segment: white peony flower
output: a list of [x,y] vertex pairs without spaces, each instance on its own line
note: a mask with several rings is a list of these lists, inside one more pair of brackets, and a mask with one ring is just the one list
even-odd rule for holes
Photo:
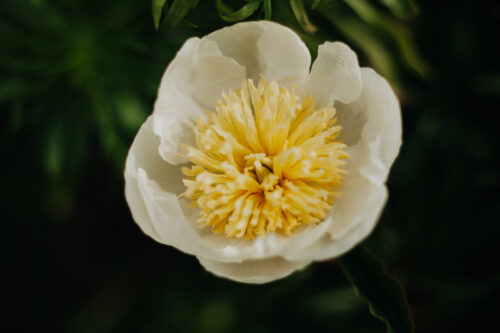
[[247,283],[264,283],[284,277],[312,262],[338,257],[356,245],[372,231],[387,199],[386,178],[401,145],[401,119],[398,101],[386,80],[369,68],[360,68],[355,54],[345,43],[327,42],[319,47],[318,56],[310,71],[311,57],[305,45],[293,31],[276,23],[262,21],[240,23],[214,32],[204,37],[188,39],[164,73],[153,113],[141,127],[130,149],[125,168],[125,194],[134,219],[145,233],[157,241],[196,256],[205,268],[216,275]]

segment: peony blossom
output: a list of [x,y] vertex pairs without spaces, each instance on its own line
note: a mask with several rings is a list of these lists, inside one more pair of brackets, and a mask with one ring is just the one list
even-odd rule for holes
[[191,38],[186,41],[163,75],[153,113],[141,127],[129,151],[125,171],[125,194],[134,219],[144,232],[158,242],[175,247],[186,253],[195,255],[203,267],[216,275],[245,283],[263,283],[282,278],[316,261],[338,257],[363,240],[374,228],[387,199],[386,179],[401,145],[401,118],[398,100],[385,79],[369,68],[360,68],[355,53],[342,42],[327,42],[319,46],[317,58],[311,66],[311,56],[301,39],[290,29],[271,21],[241,23],[218,30],[202,38]]

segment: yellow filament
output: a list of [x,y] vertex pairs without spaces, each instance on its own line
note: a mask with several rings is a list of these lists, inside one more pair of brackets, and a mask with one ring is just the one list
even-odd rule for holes
[[186,156],[194,165],[190,168],[183,168],[183,173],[188,177],[183,181],[187,189],[182,195],[193,200],[193,204],[201,210],[198,222],[201,227],[210,226],[215,233],[224,233],[227,237],[251,239],[272,232],[290,235],[299,225],[318,223],[322,221],[339,194],[336,190],[342,180],[344,160],[348,157],[344,151],[345,145],[336,139],[342,128],[336,124],[336,115],[334,107],[314,108],[314,99],[309,95],[302,101],[292,92],[274,82],[267,82],[263,76],[256,88],[251,80],[244,80],[241,88],[224,94],[218,99],[215,112],[207,111],[207,120],[200,116],[193,128],[196,139],[196,147],[185,146]]

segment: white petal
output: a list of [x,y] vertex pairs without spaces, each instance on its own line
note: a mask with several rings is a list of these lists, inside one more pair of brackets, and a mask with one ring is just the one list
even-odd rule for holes
[[255,81],[259,80],[261,74],[264,74],[269,81],[274,80],[286,86],[294,82],[299,86],[306,78],[309,70],[311,59],[309,51],[297,34],[290,29],[279,24],[267,21],[259,21],[257,22],[243,22],[216,31],[205,37],[210,40],[216,41],[220,49],[225,56],[235,59],[240,64],[246,67],[248,77]]
[[179,143],[192,144],[194,139],[189,126],[190,121],[194,121],[205,109],[214,110],[216,99],[223,91],[239,88],[243,79],[247,77],[258,80],[263,73],[270,80],[275,80],[289,87],[293,82],[300,86],[307,76],[310,63],[310,55],[302,40],[291,30],[274,22],[247,22],[234,25],[217,31],[201,39],[195,38],[188,39],[167,69],[160,85],[154,113],[154,129],[156,134],[161,137],[160,154],[162,158],[172,164],[186,162],[185,158],[179,156]]
[[[299,260],[312,259],[316,261],[335,258],[350,250],[368,236],[376,225],[386,201],[387,197],[387,191],[385,185],[370,183],[365,185],[364,192],[356,193],[352,191],[355,196],[350,205],[351,210],[342,210],[336,209],[333,216],[343,223],[337,226],[338,229],[333,229],[331,234],[327,233],[319,240],[307,248],[285,254],[285,258],[289,260]],[[346,202],[354,197],[349,194],[344,196]],[[347,228],[344,223],[351,227]]]
[[378,150],[378,156],[385,169],[386,178],[389,170],[399,153],[402,142],[402,124],[400,107],[398,100],[387,81],[370,68],[363,68],[362,72],[364,84],[367,87],[365,104],[368,109],[368,103],[374,107],[385,109],[385,114],[382,132],[375,128],[367,127],[365,136],[374,138],[377,137],[372,144],[372,153]]
[[397,155],[401,144],[401,118],[399,105],[397,99],[386,80],[381,77],[371,69],[361,69],[363,88],[358,100],[350,104],[337,104],[339,124],[343,126],[343,133],[348,133],[340,138],[349,144],[347,151],[350,156],[346,166],[347,174],[339,190],[343,195],[335,202],[332,213],[333,222],[329,231],[330,235],[323,236],[322,240],[303,250],[286,253],[285,257],[292,260],[307,258],[316,260],[320,260],[338,256],[347,251],[366,237],[373,229],[381,213],[387,198],[385,183],[389,170]]
[[125,169],[125,178],[131,177],[138,178],[138,169],[144,169],[147,173],[164,191],[178,195],[185,190],[182,180],[183,176],[181,171],[181,167],[168,164],[158,155],[158,147],[160,143],[160,138],[153,132],[153,118],[151,115],[143,124],[139,130],[132,144],[127,157]]
[[351,158],[348,164],[360,165],[362,173],[369,177],[378,177],[384,182],[390,168],[398,154],[402,141],[402,134],[401,113],[398,100],[387,81],[370,68],[362,68],[363,89],[359,99],[350,104],[336,104],[339,125],[343,127],[341,134],[339,138],[348,144],[351,154],[356,154],[355,158]]
[[161,156],[171,164],[175,164],[187,161],[178,155],[179,151],[179,143],[192,144],[194,139],[189,123],[196,120],[204,109],[214,110],[216,99],[222,92],[239,87],[246,76],[246,70],[233,59],[223,56],[215,42],[204,39],[192,38],[187,40],[174,59],[167,68],[161,82],[154,110],[154,132],[161,137],[161,144],[159,150]]
[[125,171],[125,195],[135,221],[145,233],[157,241],[165,244],[174,246],[185,252],[193,254],[200,252],[199,238],[193,227],[185,218],[178,199],[178,194],[184,190],[180,167],[171,165],[162,160],[157,151],[159,139],[153,132],[153,118],[149,117],[139,131],[130,149],[127,159]]
[[340,42],[326,42],[318,47],[318,57],[313,64],[309,78],[303,95],[312,94],[319,106],[333,105],[336,100],[340,101],[344,103],[349,103],[355,100],[359,95],[361,91],[361,75],[356,54],[345,44]]
[[263,260],[249,261],[245,261],[241,263],[223,263],[207,259],[202,257],[198,257],[199,262],[204,266],[206,270],[220,277],[228,278],[240,282],[257,284],[261,284],[273,281],[285,277],[298,270],[302,269],[310,263],[310,261],[290,261],[277,257]]
[[[144,155],[148,155],[152,152],[155,153],[155,147],[147,145],[149,137],[144,135],[144,134],[148,132],[147,128],[149,128],[149,132],[151,132],[151,126],[152,122],[149,118],[142,126],[129,151],[126,161],[125,172],[125,196],[134,220],[139,225],[143,232],[159,242],[161,238],[153,224],[148,212],[143,198],[140,192],[137,180],[137,158],[136,154],[140,154],[139,159],[142,160]],[[149,163],[150,167],[156,169],[155,162],[149,159],[145,159],[146,163]],[[138,147],[143,147],[146,149],[138,149]]]
[[138,185],[136,177],[132,177],[130,173],[126,173],[125,176],[126,181],[125,184],[125,196],[133,218],[139,226],[144,233],[152,238],[157,242],[161,242],[161,238],[152,221],[147,210],[146,206]]
[[316,225],[304,226],[294,231],[293,235],[289,236],[271,233],[253,240],[231,239],[224,236],[215,234],[208,228],[204,228],[201,237],[208,250],[202,253],[203,257],[223,262],[232,262],[236,263],[248,260],[266,259],[284,254],[295,249],[299,249],[310,246],[323,237],[331,227],[332,219],[327,219],[321,223]]
[[[387,81],[371,69],[363,68],[362,72],[363,86],[362,93],[357,101],[339,108],[339,124],[342,118],[341,113],[350,112],[359,113],[360,117],[364,122],[352,122],[359,127],[349,126],[342,130],[347,132],[351,131],[360,133],[356,143],[349,146],[347,151],[351,158],[347,161],[347,174],[340,190],[343,195],[335,205],[336,211],[340,216],[333,222],[331,231],[334,237],[340,237],[350,229],[354,228],[365,219],[358,217],[363,215],[370,205],[364,206],[362,197],[370,193],[368,188],[384,184],[401,145],[401,136],[402,130],[400,109],[398,101]],[[381,206],[385,201],[380,199]],[[373,205],[372,209],[380,210]],[[369,213],[372,217],[377,214]]]

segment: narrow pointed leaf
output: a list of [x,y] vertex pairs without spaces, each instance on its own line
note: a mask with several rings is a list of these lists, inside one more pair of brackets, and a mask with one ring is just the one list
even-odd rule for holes
[[410,18],[418,14],[419,10],[418,6],[415,0],[378,0],[383,4],[395,15],[401,18]]
[[158,30],[160,26],[161,18],[164,6],[165,6],[167,0],[152,0],[152,12],[155,29]]
[[198,3],[198,0],[174,0],[169,7],[161,24],[161,28],[165,30],[169,30],[176,27],[192,9],[196,7]]
[[327,6],[321,8],[320,15],[324,16],[334,27],[338,29],[347,40],[364,52],[372,66],[385,77],[394,85],[398,86],[398,69],[395,64],[394,56],[384,44],[382,40],[378,38],[372,26],[363,20],[359,20],[353,13],[348,11],[335,3],[332,3]]
[[192,28],[197,28],[200,27],[196,24],[192,22],[185,19],[184,19],[180,22],[179,26],[187,27]]
[[219,13],[219,16],[224,20],[228,22],[237,22],[245,19],[252,15],[255,11],[259,8],[260,4],[259,2],[250,2],[245,5],[236,11],[232,12],[230,10],[221,0],[216,0],[216,7]]
[[304,31],[309,33],[313,33],[317,31],[317,27],[311,23],[311,22],[307,14],[303,4],[301,0],[290,0],[290,5],[295,16],[298,22]]
[[373,315],[386,323],[388,333],[413,333],[413,327],[406,298],[400,286],[395,279],[388,275],[382,263],[370,253],[362,247],[358,247],[342,257],[339,261],[342,268],[347,278],[353,286],[357,294],[366,300]]
[[319,4],[320,6],[321,1],[322,0],[314,0],[311,5],[311,9],[313,9],[314,10]]
[[270,20],[272,16],[272,7],[271,0],[264,0],[264,4],[263,5],[265,17],[266,20]]
[[225,4],[222,0],[216,0],[216,3],[215,3],[217,11],[218,11],[220,15],[228,15],[232,13],[233,12],[230,7]]
[[364,0],[344,0],[344,2],[366,22],[372,26],[374,30],[378,30],[382,33],[386,34],[395,41],[399,48],[402,56],[407,65],[417,73],[423,77],[428,77],[429,69],[425,61],[420,55],[413,37],[412,33],[407,27],[403,26],[397,21],[387,17],[376,8],[371,2]]

